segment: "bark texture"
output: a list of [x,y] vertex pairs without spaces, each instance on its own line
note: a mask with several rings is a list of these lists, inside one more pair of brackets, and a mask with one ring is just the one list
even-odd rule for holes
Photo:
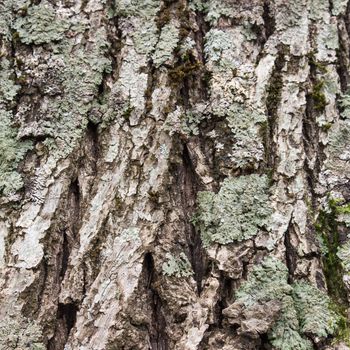
[[1,0],[0,9],[0,349],[96,350],[143,349],[161,350],[272,349],[279,350],[350,349],[349,307],[350,295],[350,95],[347,91],[350,77],[350,2],[341,0]]

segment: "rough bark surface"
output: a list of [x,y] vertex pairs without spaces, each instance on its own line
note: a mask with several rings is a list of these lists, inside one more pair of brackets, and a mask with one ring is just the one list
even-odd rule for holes
[[350,3],[346,0],[40,0],[1,0],[0,9],[0,349],[96,350],[143,349],[161,350],[248,349],[305,350],[314,349],[350,349],[349,309],[350,287],[350,95],[347,91],[350,77]]

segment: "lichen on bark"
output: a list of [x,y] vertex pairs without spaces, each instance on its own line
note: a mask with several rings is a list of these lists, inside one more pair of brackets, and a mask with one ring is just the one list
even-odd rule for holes
[[348,2],[341,0],[262,1],[204,0],[114,0],[51,1],[0,0],[0,154],[0,348],[31,348],[55,350],[156,349],[168,350],[345,349],[350,345],[348,310],[350,297],[349,256],[349,143],[350,137],[348,84],[350,75]]

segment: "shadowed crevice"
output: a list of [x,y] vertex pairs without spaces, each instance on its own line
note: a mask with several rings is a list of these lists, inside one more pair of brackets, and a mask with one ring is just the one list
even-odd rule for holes
[[151,318],[151,323],[149,329],[149,334],[150,340],[151,350],[168,350],[168,337],[166,333],[166,321],[163,313],[162,306],[162,301],[159,295],[157,290],[153,287],[154,271],[154,263],[153,258],[151,253],[146,253],[144,259],[144,270],[146,273],[147,288],[149,292],[151,304],[152,313]]
[[78,308],[74,303],[67,304],[63,304],[59,303],[57,311],[57,322],[55,330],[54,337],[49,340],[47,350],[63,350],[67,341],[71,331],[75,325],[77,317]]
[[182,189],[181,193],[182,205],[184,209],[184,215],[186,219],[185,226],[185,231],[189,252],[189,256],[193,271],[194,271],[194,278],[197,284],[197,292],[200,296],[202,289],[202,281],[204,277],[207,266],[206,256],[200,235],[191,222],[191,219],[194,213],[197,194],[200,187],[197,176],[195,172],[195,168],[186,145],[184,145],[182,154],[183,168],[181,175]]

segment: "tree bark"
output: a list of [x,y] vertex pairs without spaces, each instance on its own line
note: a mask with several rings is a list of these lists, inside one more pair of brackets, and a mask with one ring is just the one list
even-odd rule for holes
[[345,0],[139,0],[3,0],[0,4],[0,152],[0,349],[96,350],[143,349],[161,350],[248,349],[303,350],[316,349],[349,349],[350,238],[350,95],[347,91],[350,68],[350,3]]

